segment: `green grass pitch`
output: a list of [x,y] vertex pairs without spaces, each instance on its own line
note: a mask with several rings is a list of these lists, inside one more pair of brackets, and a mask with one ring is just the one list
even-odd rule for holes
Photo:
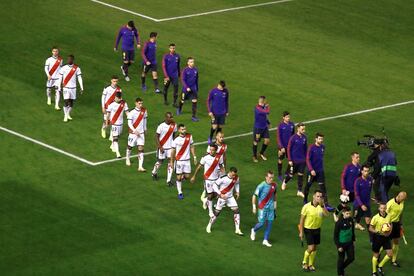
[[[189,104],[184,105],[184,114],[175,120],[186,123],[196,142],[206,141],[209,131],[205,102],[208,91],[221,79],[226,79],[230,92],[230,114],[224,132],[228,136],[252,131],[253,108],[259,95],[266,95],[270,104],[272,126],[276,126],[282,111],[289,110],[295,123],[412,100],[414,89],[414,3],[409,1],[304,0],[158,23],[85,0],[73,1],[17,1],[0,2],[1,53],[0,125],[94,162],[115,158],[108,141],[100,138],[100,94],[112,74],[119,74],[120,54],[112,51],[115,35],[121,25],[133,18],[144,40],[151,31],[158,31],[158,56],[160,60],[170,42],[175,42],[181,57],[194,56],[200,72],[200,123],[192,123]],[[300,275],[303,252],[296,234],[301,202],[295,195],[294,185],[279,193],[278,216],[271,234],[272,249],[263,247],[260,242],[263,232],[259,233],[256,241],[234,235],[232,216],[229,210],[222,212],[210,235],[204,231],[209,218],[198,200],[202,189],[201,177],[195,184],[184,183],[185,200],[177,201],[175,189],[166,188],[164,181],[152,182],[150,173],[137,174],[135,161],[130,169],[122,161],[96,166],[91,166],[1,131],[0,136],[0,270],[3,275],[140,275],[251,274]],[[409,193],[403,221],[409,245],[401,245],[399,258],[403,267],[397,270],[387,264],[386,275],[412,275],[411,263],[414,252],[413,193],[414,106],[412,104],[359,115],[311,124],[306,128],[310,142],[317,130],[326,134],[326,169],[329,197],[334,203],[339,193],[340,173],[351,151],[359,150],[365,159],[369,151],[356,146],[356,139],[365,134],[380,134],[384,127],[397,154],[403,189]],[[73,53],[83,72],[85,92],[76,102],[71,123],[63,124],[63,114],[46,105],[44,63],[52,45],[59,45],[62,57]],[[251,136],[228,140],[228,165],[239,167],[241,183],[241,229],[246,235],[257,220],[251,212],[251,196],[256,185],[263,180],[264,171],[276,168],[275,132],[271,132],[272,143],[267,152],[270,160],[256,164],[251,163]],[[156,18],[172,17],[265,2],[257,0],[153,1],[107,0],[112,4]],[[142,96],[149,111],[149,128],[146,151],[154,150],[153,134],[166,109],[162,104],[162,97],[149,92],[141,94],[137,64],[131,67],[131,83],[119,82],[131,107],[136,96]],[[325,218],[322,230],[322,242],[316,258],[317,275],[336,275],[336,251],[333,242],[333,218]],[[370,275],[371,253],[367,233],[357,232],[356,261],[348,268],[348,275]],[[156,157],[148,154],[144,167],[151,169]],[[127,141],[124,132],[120,144],[122,155]],[[201,157],[206,148],[197,146],[197,155]],[[165,165],[159,175],[165,177]],[[400,189],[392,187],[392,194]]]

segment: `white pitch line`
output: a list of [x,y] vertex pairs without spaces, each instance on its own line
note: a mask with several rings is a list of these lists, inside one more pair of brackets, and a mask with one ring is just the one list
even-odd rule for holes
[[37,140],[22,134],[6,128],[0,126],[0,130],[2,130],[8,133],[29,141],[44,147],[62,154],[75,159],[89,165],[93,166],[96,164],[95,163],[75,155],[55,147]]
[[94,0],[90,0],[90,1],[109,7],[135,15],[156,22],[161,22],[174,20],[188,18],[201,16],[213,14],[226,12],[244,9],[257,7],[278,4],[292,1],[294,0],[281,0],[262,3],[254,4],[243,6],[236,7],[217,10],[193,14],[186,15],[167,18],[158,19],[142,14],[133,11],[117,6],[102,1]]
[[[332,116],[321,118],[302,122],[308,124],[319,122],[336,119],[340,118],[353,116],[361,114],[366,113],[372,112],[385,109],[396,107],[404,105],[413,104],[414,100],[409,100],[411,101],[407,101],[389,105],[368,109],[358,111],[354,112],[348,113]],[[95,166],[103,164],[110,163],[122,160],[125,160],[125,157],[121,158],[118,158],[101,161],[99,162],[95,162],[94,165]],[[236,135],[228,136],[225,137],[225,141],[232,139],[246,136],[253,135],[253,132],[249,132],[245,133]],[[204,142],[199,142],[193,144],[195,145],[203,145],[209,143],[206,141],[202,141]],[[145,155],[156,154],[156,151],[150,151],[152,152],[147,152],[143,154]],[[271,128],[268,130],[273,131],[277,129],[277,127],[273,128]],[[134,155],[130,157],[137,157],[137,155]]]
[[146,15],[131,11],[131,10],[126,9],[110,4],[101,1],[95,0],[91,0],[91,1],[105,6],[110,7],[114,9],[120,10],[134,15],[139,16],[143,18],[148,19],[153,21],[158,22],[159,20]]
[[174,20],[188,18],[202,16],[207,15],[232,11],[250,8],[264,6],[276,4],[293,1],[294,0],[280,0],[278,1],[274,1],[263,3],[249,5],[236,7],[223,9],[206,12],[199,13],[186,15],[168,18],[157,19],[157,22],[161,22]]

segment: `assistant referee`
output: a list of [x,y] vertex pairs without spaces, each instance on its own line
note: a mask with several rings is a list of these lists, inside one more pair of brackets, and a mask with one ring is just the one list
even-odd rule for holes
[[393,254],[392,261],[392,265],[395,267],[400,267],[400,265],[397,261],[397,257],[399,249],[399,241],[401,237],[402,223],[402,214],[404,207],[404,202],[407,197],[407,193],[403,191],[400,191],[397,196],[389,200],[387,204],[387,213],[389,214],[392,225],[392,231],[390,235],[390,239],[392,240],[392,250]]
[[301,212],[301,216],[299,224],[299,237],[302,241],[304,234],[306,239],[307,244],[307,248],[304,253],[304,259],[303,257],[302,267],[305,272],[309,271],[313,272],[315,271],[314,262],[316,254],[317,247],[320,243],[320,238],[321,228],[323,217],[328,215],[329,213],[324,204],[323,194],[321,190],[316,190],[313,195],[313,200],[303,206]]

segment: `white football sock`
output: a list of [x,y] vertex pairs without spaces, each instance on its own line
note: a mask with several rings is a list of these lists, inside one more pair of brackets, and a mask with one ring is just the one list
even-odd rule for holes
[[155,161],[157,162],[155,163],[152,171],[152,174],[155,174],[153,175],[157,174],[160,166],[161,165],[159,161]]
[[176,182],[177,188],[177,190],[178,194],[182,194],[182,182],[177,180]]
[[138,155],[138,160],[139,168],[142,168],[143,166],[144,157],[144,153],[143,152],[139,152]]
[[127,148],[126,153],[126,159],[129,159],[131,154],[131,150]]
[[238,230],[240,230],[240,214],[234,214],[234,220],[236,232]]
[[60,98],[60,93],[57,89],[55,92],[55,106],[57,107],[59,106]]
[[48,99],[51,98],[51,90],[52,89],[48,88],[46,90],[47,97]]
[[213,214],[213,205],[212,200],[207,199],[207,204],[209,212],[209,214]]
[[170,182],[172,177],[173,169],[170,164],[171,163],[168,163],[167,170],[167,182]]
[[113,147],[116,153],[120,152],[119,151],[119,146],[118,141],[113,141]]

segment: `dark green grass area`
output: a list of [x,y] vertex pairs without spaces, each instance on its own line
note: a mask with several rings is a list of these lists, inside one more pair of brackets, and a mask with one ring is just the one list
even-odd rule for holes
[[[272,126],[276,126],[282,110],[291,110],[294,122],[311,120],[411,100],[414,90],[413,71],[413,4],[406,1],[298,1],[257,8],[161,23],[156,23],[84,0],[75,2],[59,1],[14,1],[0,4],[1,55],[0,125],[95,162],[113,158],[108,141],[101,138],[100,94],[112,74],[119,74],[120,54],[112,51],[115,35],[121,25],[133,18],[145,38],[151,30],[159,32],[158,53],[159,61],[170,42],[175,42],[181,57],[194,56],[200,72],[200,123],[190,123],[190,106],[186,103],[183,115],[175,120],[186,123],[196,142],[206,141],[209,131],[205,102],[207,93],[221,78],[227,81],[231,93],[230,114],[225,127],[226,136],[252,131],[253,108],[259,95],[266,95],[270,104]],[[137,174],[135,161],[130,169],[121,161],[93,167],[0,131],[0,202],[2,233],[0,237],[0,271],[8,275],[53,275],[232,274],[258,274],[299,275],[303,252],[296,234],[301,202],[295,195],[295,178],[286,191],[279,193],[278,216],[271,235],[272,249],[264,248],[260,243],[263,233],[258,234],[256,243],[249,240],[248,233],[257,220],[251,213],[251,195],[267,169],[276,169],[275,135],[271,132],[272,143],[267,152],[270,160],[256,164],[251,162],[251,136],[229,140],[228,165],[239,167],[241,182],[240,206],[243,237],[234,236],[231,211],[225,209],[209,236],[204,230],[209,218],[198,200],[202,187],[201,177],[194,185],[184,183],[185,200],[177,201],[175,189],[166,187],[163,180],[153,183],[149,173]],[[401,245],[400,260],[403,267],[397,271],[387,265],[387,275],[411,275],[410,264],[414,228],[410,218],[413,213],[411,181],[413,177],[413,104],[364,114],[311,124],[307,128],[310,143],[315,132],[320,131],[326,135],[326,172],[329,196],[332,203],[337,203],[340,175],[351,151],[359,149],[364,160],[369,152],[356,146],[356,140],[365,134],[380,134],[384,127],[398,158],[402,187],[409,192],[404,218],[408,246]],[[76,102],[71,123],[63,124],[63,114],[46,105],[44,63],[52,45],[59,45],[63,56],[74,53],[83,73],[85,92]],[[257,3],[261,1],[210,1],[169,1],[167,8],[164,1],[110,1],[115,5],[158,18],[163,18]],[[120,82],[131,108],[135,97],[142,96],[149,111],[146,151],[154,150],[153,134],[165,111],[175,111],[162,105],[162,97],[152,93],[152,82],[147,78],[148,93],[140,92],[138,72],[141,59],[137,52],[137,64],[131,67],[131,83]],[[319,275],[335,275],[336,252],[332,240],[333,220],[331,216],[324,221],[321,247],[315,260]],[[357,232],[357,260],[350,266],[348,275],[370,274],[371,259],[367,233]],[[156,157],[152,155],[145,158],[145,168],[151,169]],[[124,132],[120,146],[123,155],[127,137]],[[196,148],[199,159],[206,150],[203,145]],[[165,178],[165,163],[159,177]],[[400,190],[392,187],[392,194]]]

